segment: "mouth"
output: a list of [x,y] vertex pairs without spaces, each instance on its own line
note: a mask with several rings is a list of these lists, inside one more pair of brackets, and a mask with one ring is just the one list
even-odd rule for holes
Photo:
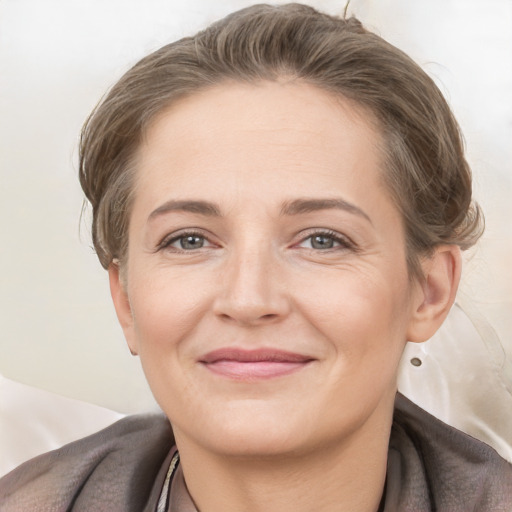
[[306,355],[273,349],[264,348],[251,350],[247,350],[234,348],[223,348],[208,353],[198,361],[210,371],[221,376],[237,380],[244,380],[267,379],[287,375],[295,372],[308,366],[314,359]]

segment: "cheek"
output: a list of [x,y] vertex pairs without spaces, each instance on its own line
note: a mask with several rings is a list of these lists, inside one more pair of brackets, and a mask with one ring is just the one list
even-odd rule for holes
[[383,357],[399,358],[404,345],[408,316],[407,310],[408,286],[407,276],[390,273],[337,271],[321,278],[309,279],[302,295],[302,300],[299,306],[302,314],[323,336],[330,340],[330,349],[336,352],[340,364],[366,364],[371,365]]
[[138,352],[145,376],[156,400],[172,421],[175,415],[182,416],[186,415],[186,405],[197,398],[198,392],[188,378],[194,363],[187,355],[187,340],[194,337],[194,333],[202,317],[207,309],[204,289],[197,285],[191,275],[178,275],[160,269],[157,271],[141,272],[137,274],[144,277],[138,281],[131,281],[131,302],[134,320],[134,329],[138,344]]
[[194,329],[199,319],[207,308],[209,301],[208,295],[204,287],[204,278],[197,272],[171,272],[167,269],[153,269],[146,272],[135,271],[130,292],[130,301],[133,313],[135,333],[139,341],[141,352],[152,353],[157,353],[176,350],[181,340]]

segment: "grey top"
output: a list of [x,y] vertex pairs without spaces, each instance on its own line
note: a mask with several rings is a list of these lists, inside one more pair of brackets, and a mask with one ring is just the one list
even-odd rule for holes
[[[163,415],[145,415],[128,417],[95,434],[28,461],[0,480],[0,511],[5,512],[23,512],[34,511],[57,512],[69,511],[78,512],[156,512],[176,450],[171,427]],[[468,512],[512,512],[512,465],[500,457],[492,448],[441,422],[421,409],[401,395],[397,395],[389,448],[387,477],[383,512]],[[169,511],[174,512],[196,512],[187,491],[179,465],[177,463],[170,486]]]

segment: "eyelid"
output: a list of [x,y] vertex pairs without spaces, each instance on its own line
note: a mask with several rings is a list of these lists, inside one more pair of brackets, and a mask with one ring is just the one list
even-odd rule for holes
[[[301,232],[297,235],[298,241],[292,244],[293,247],[297,247],[308,239],[314,236],[323,236],[330,237],[340,245],[330,249],[325,249],[321,252],[326,252],[347,249],[357,251],[358,247],[351,238],[343,234],[328,228],[310,228]],[[197,249],[197,251],[204,249],[208,249],[218,244],[212,241],[212,237],[200,228],[185,228],[166,234],[156,246],[156,252],[160,250],[170,248],[171,244],[184,237],[189,236],[197,236],[205,239],[209,246]],[[195,252],[192,250],[187,251],[177,248],[173,248],[177,252]],[[314,251],[319,251],[321,250],[310,248]]]
[[356,252],[358,248],[351,238],[339,232],[326,228],[309,228],[309,229],[301,232],[298,236],[300,236],[300,240],[294,244],[295,248],[307,240],[315,236],[324,236],[331,237],[336,242],[340,244],[339,246],[328,249],[319,250],[311,248],[312,251],[325,252],[347,249],[349,249]]
[[[184,228],[168,234],[157,244],[155,252],[165,249],[170,249],[172,244],[181,238],[188,236],[196,236],[202,238],[208,242],[209,246],[196,249],[196,251],[203,249],[208,249],[217,244],[211,241],[211,237],[200,228]],[[172,248],[176,252],[195,252],[192,250],[185,250],[177,248]]]

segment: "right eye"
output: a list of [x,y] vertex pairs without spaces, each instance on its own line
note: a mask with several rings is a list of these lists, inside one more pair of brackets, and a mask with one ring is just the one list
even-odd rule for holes
[[192,250],[202,248],[204,245],[205,241],[204,237],[202,237],[195,235],[189,235],[185,236],[182,236],[173,242],[173,246],[179,245],[179,248],[186,250]]
[[212,246],[212,244],[202,235],[197,233],[185,232],[167,239],[162,242],[160,246],[161,249],[168,249],[180,252],[188,252]]

